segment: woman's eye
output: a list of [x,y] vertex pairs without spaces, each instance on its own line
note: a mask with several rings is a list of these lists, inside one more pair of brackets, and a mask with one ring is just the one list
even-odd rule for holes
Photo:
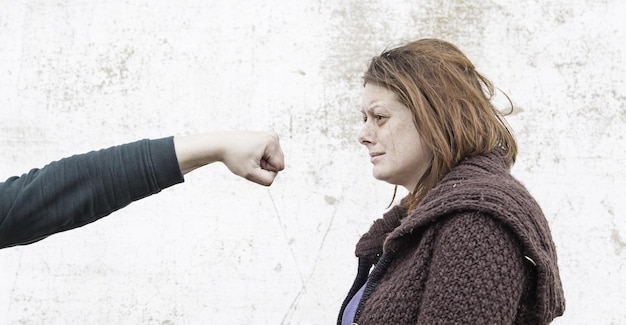
[[[374,120],[378,122],[382,121],[387,118],[385,117],[387,116],[380,115],[374,114],[376,115],[373,115]],[[362,118],[362,122],[365,123],[369,120],[368,119],[367,115],[363,115]]]

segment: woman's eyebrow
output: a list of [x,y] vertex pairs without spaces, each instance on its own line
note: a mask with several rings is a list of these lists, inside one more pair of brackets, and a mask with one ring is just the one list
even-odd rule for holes
[[365,113],[366,111],[370,113],[373,113],[375,109],[380,108],[385,109],[386,107],[378,103],[376,103],[371,105],[370,105],[366,107],[362,107],[361,110],[362,113]]

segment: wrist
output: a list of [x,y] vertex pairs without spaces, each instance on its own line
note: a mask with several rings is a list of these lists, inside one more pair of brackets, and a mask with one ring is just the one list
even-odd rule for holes
[[217,161],[223,160],[224,150],[224,144],[223,135],[217,134],[208,134],[174,137],[174,144],[177,157],[181,171],[185,174],[195,169]]

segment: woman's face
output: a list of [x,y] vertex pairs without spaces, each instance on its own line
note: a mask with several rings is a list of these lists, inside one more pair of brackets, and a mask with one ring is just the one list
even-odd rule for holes
[[404,186],[410,193],[414,190],[419,180],[427,170],[431,161],[432,153],[428,148],[422,145],[421,139],[414,124],[412,112],[404,105],[397,100],[395,93],[383,87],[368,83],[365,87],[362,99],[362,111],[364,124],[358,135],[358,139],[369,151],[370,160],[373,165],[373,176],[377,179],[396,185]]

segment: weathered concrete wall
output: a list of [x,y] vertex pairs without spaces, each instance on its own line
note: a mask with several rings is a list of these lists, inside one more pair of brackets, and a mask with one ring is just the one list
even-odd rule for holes
[[514,171],[542,205],[553,230],[568,304],[566,314],[554,324],[625,324],[626,286],[626,185],[625,28],[626,3],[622,0],[518,1],[292,1],[47,1],[0,1],[0,178],[4,179],[68,155],[139,139],[226,129],[274,129],[281,135],[288,166],[271,188],[259,187],[231,175],[219,164],[188,175],[186,183],[136,203],[92,225],[51,237],[33,245],[0,250],[0,324],[331,324],[355,272],[354,245],[360,234],[385,210],[393,187],[374,181],[365,152],[355,140],[361,119],[356,107],[361,88],[359,77],[369,58],[386,47],[420,37],[440,37],[459,45],[481,70],[512,98],[519,109],[509,119],[519,140],[521,152]]

